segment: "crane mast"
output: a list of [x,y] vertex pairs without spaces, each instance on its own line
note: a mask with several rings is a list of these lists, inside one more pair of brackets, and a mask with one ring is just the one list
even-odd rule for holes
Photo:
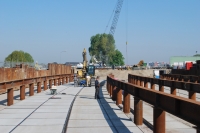
[[109,34],[113,35],[114,36],[115,31],[119,17],[123,3],[124,0],[118,0],[117,3],[115,12],[112,23]]

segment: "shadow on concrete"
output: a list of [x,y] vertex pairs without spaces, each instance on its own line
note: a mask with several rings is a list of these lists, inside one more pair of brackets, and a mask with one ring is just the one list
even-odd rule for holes
[[[114,132],[118,132],[131,133],[131,131],[123,124],[121,120],[123,120],[130,121],[130,119],[126,118],[128,119],[124,118],[119,118],[114,111],[115,110],[121,110],[119,109],[114,109],[111,107],[110,106],[108,103],[112,103],[113,102],[108,102],[104,99],[111,99],[107,97],[104,97],[103,92],[105,91],[102,91],[102,87],[101,86],[99,92],[100,100],[99,98],[98,103],[101,108],[102,114],[103,114],[107,122],[110,126],[111,130]],[[105,86],[106,80],[103,81],[99,84],[103,84],[104,87],[104,84]],[[107,117],[110,119],[106,119]],[[122,129],[121,131],[119,130]],[[106,113],[103,113],[104,112]],[[111,128],[112,127],[114,128]]]
[[[0,100],[0,105],[2,105],[7,106],[6,102],[7,104],[7,98],[6,99],[5,99],[1,101]],[[20,102],[20,94],[17,95],[12,98],[15,100],[19,100]],[[29,92],[27,92],[26,91],[25,96],[29,96]],[[35,90],[33,91],[37,93],[37,89],[33,89]],[[6,95],[6,97],[7,97],[7,93],[6,93],[2,95]],[[19,91],[21,90],[16,90]],[[27,87],[26,89],[28,89]],[[15,90],[14,92],[16,92]],[[0,94],[0,96],[1,96],[1,95]]]

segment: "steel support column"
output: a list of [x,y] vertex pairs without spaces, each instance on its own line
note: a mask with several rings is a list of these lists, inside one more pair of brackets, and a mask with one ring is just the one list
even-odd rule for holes
[[13,99],[14,101],[13,95],[14,91],[13,88],[9,88],[11,89],[7,89],[7,106],[9,106],[13,105]]
[[23,86],[20,86],[20,100],[24,100],[25,98],[25,85],[21,85]]
[[37,85],[37,93],[40,93],[41,91],[41,82],[38,82]]
[[189,91],[189,99],[196,100],[196,93],[191,91]]
[[176,88],[175,87],[171,87],[171,94],[176,95]]
[[148,88],[148,82],[146,78],[144,80],[144,87],[147,88]]
[[140,82],[140,86],[143,87],[144,87],[144,78],[141,78]]
[[114,87],[111,82],[110,87],[110,96],[111,98],[113,91],[113,87]]
[[154,130],[153,128],[154,133],[165,133],[165,125],[166,127],[165,120],[165,111],[162,110],[156,107],[154,107],[153,112],[153,122]]
[[159,82],[159,91],[164,92],[164,90],[163,81],[161,79]]
[[116,87],[114,85],[112,92],[112,100],[115,101],[116,101],[116,96],[117,98],[116,93]]
[[153,79],[151,79],[151,89],[154,90],[155,90],[155,84]]
[[128,92],[124,91],[123,98],[123,103],[124,101],[123,106],[123,112],[126,113],[130,113],[130,94]]
[[61,79],[59,77],[58,82],[58,86],[61,85]]
[[134,82],[136,86],[137,84],[137,78],[139,77],[134,76]]
[[116,96],[117,94],[116,101],[116,105],[122,104],[122,90],[120,88],[116,88]]
[[68,83],[68,75],[66,78],[66,83]]
[[49,88],[52,88],[52,80],[49,80]]
[[34,84],[32,83],[30,84],[29,85],[29,96],[33,96],[34,94]]
[[143,101],[136,97],[134,97],[134,123],[137,125],[142,125],[143,123]]
[[141,83],[140,78],[141,77],[137,77],[137,84],[139,87]]
[[57,86],[57,79],[54,79],[54,86]]
[[65,84],[65,78],[63,76],[62,80],[62,84]]
[[47,81],[46,80],[43,82],[44,86],[44,90],[47,90]]

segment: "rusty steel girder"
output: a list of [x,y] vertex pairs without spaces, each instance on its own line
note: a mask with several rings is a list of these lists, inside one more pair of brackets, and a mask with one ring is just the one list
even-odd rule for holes
[[128,83],[111,78],[108,76],[107,78],[108,82],[112,82],[118,88],[120,88],[126,92],[148,103],[167,112],[172,114],[193,124],[199,126],[200,122],[200,114],[199,116],[200,108],[200,103],[190,99],[180,97],[175,95],[169,94],[162,92],[150,89],[129,83]]
[[130,74],[129,73],[128,78],[131,78],[128,80],[130,80],[134,79],[138,77],[142,77],[143,80],[150,83],[159,84],[157,85],[162,84],[164,86],[177,88],[178,89],[187,90],[185,91],[190,91],[198,93],[200,93],[200,84],[196,83],[188,82],[181,81],[171,80],[159,79],[147,77],[138,76]]

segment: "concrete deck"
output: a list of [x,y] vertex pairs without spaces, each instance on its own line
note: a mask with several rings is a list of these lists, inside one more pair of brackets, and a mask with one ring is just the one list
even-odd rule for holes
[[55,133],[62,132],[69,108],[70,105],[74,98],[76,94],[80,91],[81,87],[74,88],[72,85],[60,85],[57,90],[58,94],[54,96],[54,99],[50,99],[53,95],[50,94],[50,90],[44,91],[33,96],[29,97],[22,101],[18,102],[15,104],[11,106],[6,107],[0,111],[0,130],[2,133],[6,133],[10,132],[15,133]]
[[100,92],[100,96],[101,98],[100,100],[94,99],[94,95],[95,91],[94,87],[85,87],[79,94],[76,99],[73,106],[70,118],[67,129],[67,133],[93,133],[91,132],[100,133],[132,133],[130,132],[137,133],[142,133],[142,131],[120,110],[110,98],[107,92],[105,87],[104,86]]
[[[70,106],[76,94],[80,91],[79,95],[77,96],[73,106],[69,121],[67,127],[67,133],[85,133],[92,132],[99,133],[106,132],[104,133],[113,132],[115,133],[120,132],[127,133],[131,132],[136,133],[144,133],[154,132],[144,124],[141,126],[136,126],[132,121],[134,117],[131,113],[125,115],[115,104],[110,98],[104,86],[100,92],[101,100],[94,99],[94,95],[95,91],[94,87],[77,87],[67,84],[65,85],[58,86],[58,94],[54,96],[54,99],[50,99],[53,95],[50,94],[50,90],[43,91],[40,93],[35,93],[34,96],[29,97],[28,94],[25,100],[21,101],[16,98],[14,105],[10,106],[5,106],[5,100],[1,107],[0,114],[0,132],[5,133],[11,132],[14,133],[57,133],[62,132]],[[166,132],[169,133],[196,133],[196,131],[191,124],[187,122],[169,114],[166,114]],[[149,122],[149,124],[153,125],[153,107],[146,103],[143,103],[143,116],[145,120]],[[134,99],[135,98],[131,97],[131,107],[134,108]],[[4,98],[6,94],[2,94],[0,99]],[[15,93],[16,94],[20,93],[17,90]],[[166,88],[166,92],[169,90]]]

